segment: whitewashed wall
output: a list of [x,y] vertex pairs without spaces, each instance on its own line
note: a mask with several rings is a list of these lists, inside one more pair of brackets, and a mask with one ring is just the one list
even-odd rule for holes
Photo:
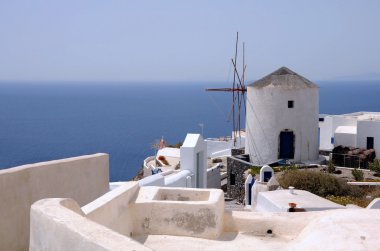
[[[96,222],[101,220],[96,218],[88,219],[75,200],[69,199],[64,199],[52,198],[38,201],[31,206],[31,237],[30,246],[20,250],[40,251],[43,250],[66,251],[82,251],[86,250],[97,251],[128,251],[132,250],[139,251],[147,251],[153,250],[126,236],[111,230],[107,227]],[[108,217],[107,221],[113,220],[126,227],[130,224],[128,221],[132,221],[131,217],[126,218],[111,218],[117,216],[113,214],[115,211],[125,214],[124,210],[128,210],[129,207],[121,207],[116,202],[111,202],[114,206],[109,207],[110,212],[106,213]],[[110,204],[105,202],[106,207]]]
[[[294,161],[309,160],[314,160],[318,159],[318,127],[319,105],[319,88],[313,88],[287,89],[279,87],[267,86],[263,88],[248,87],[247,98],[246,137],[246,152],[250,154],[252,162],[258,164],[266,164],[278,160],[279,148],[279,140],[280,132],[286,129],[293,131],[295,135],[295,150]],[[288,100],[294,100],[294,108],[288,108]]]
[[0,170],[0,250],[28,250],[29,242],[29,238],[30,206],[36,201],[44,198],[59,197],[69,197],[74,199],[81,205],[88,203],[108,191],[109,187],[109,162],[107,154],[96,154],[91,155],[45,162],[21,166],[8,169]]
[[213,188],[220,189],[221,187],[221,176],[220,171],[217,165],[207,170],[207,188]]
[[[318,147],[322,150],[331,150],[334,148],[334,144],[331,144],[331,138],[334,137],[335,131],[336,130],[338,126],[357,126],[357,120],[353,118],[343,116],[335,115],[328,115],[330,116],[326,116],[324,122],[319,122],[320,134],[320,147]],[[335,137],[334,140],[335,142]]]
[[181,170],[189,170],[193,174],[192,179],[192,187],[196,187],[197,167],[197,153],[201,153],[201,163],[199,172],[200,181],[199,179],[200,188],[207,188],[207,146],[200,134],[187,134],[184,142],[180,149],[181,153],[180,152],[181,160]]
[[113,190],[107,193],[82,207],[81,209],[88,219],[92,220],[109,228],[119,233],[124,235],[129,236],[133,229],[132,221],[129,219],[134,216],[132,215],[130,207],[130,203],[134,200],[139,189],[139,186],[137,182],[127,182],[119,186]]
[[226,141],[221,141],[217,139],[206,139],[205,141],[207,145],[207,156],[211,158],[213,158],[225,156],[231,156],[231,148],[241,148],[245,146],[245,137],[239,137],[237,138],[236,139],[236,146],[234,146],[234,139],[229,139]]
[[346,146],[350,146],[355,147],[357,144],[356,139],[357,141],[357,134],[352,133],[348,133],[336,132],[334,135],[335,140],[334,141],[334,145],[336,146],[341,145]]
[[357,136],[357,147],[366,149],[367,145],[367,137],[374,137],[374,148],[378,159],[380,156],[380,121],[372,121],[370,120],[366,121],[362,120],[364,121],[358,121]]
[[320,140],[319,149],[324,150],[330,150],[333,148],[333,144],[331,144],[331,136],[332,138],[334,134],[333,127],[333,117],[331,116],[326,116],[325,118],[324,116],[324,121],[320,121],[319,124],[320,136]]

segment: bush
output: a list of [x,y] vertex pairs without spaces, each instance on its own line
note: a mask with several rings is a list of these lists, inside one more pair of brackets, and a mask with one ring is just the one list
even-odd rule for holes
[[220,158],[216,158],[212,160],[212,163],[221,163],[222,161],[222,159]]
[[336,196],[330,195],[325,198],[336,203],[342,205],[346,206],[348,204],[354,204],[361,207],[367,207],[370,202],[371,201],[365,198],[357,198],[350,196]]
[[328,173],[334,173],[336,170],[336,168],[333,162],[331,161],[333,160],[329,160],[328,162],[327,169]]
[[180,148],[183,144],[183,142],[179,142],[173,145],[171,144],[168,145],[168,147],[176,148]]
[[342,171],[340,170],[336,170],[332,173],[340,175],[341,173],[342,175]]
[[369,163],[369,168],[370,170],[375,172],[378,175],[376,176],[380,176],[380,161],[379,159],[375,159],[374,161]]
[[364,179],[364,175],[363,171],[359,170],[355,168],[355,169],[352,170],[351,173],[356,181],[363,181]]
[[344,196],[361,197],[364,195],[364,191],[359,188],[354,186],[350,186],[344,181],[329,174],[306,170],[290,170],[285,172],[278,180],[282,187],[287,188],[290,186],[294,186],[296,189],[300,189],[308,191],[319,196],[325,197],[329,195],[340,196]]
[[248,172],[250,174],[253,176],[261,174],[260,173],[261,167],[251,167]]
[[298,168],[298,166],[294,164],[290,165],[287,165],[283,167],[283,170],[286,171],[293,170],[297,170]]

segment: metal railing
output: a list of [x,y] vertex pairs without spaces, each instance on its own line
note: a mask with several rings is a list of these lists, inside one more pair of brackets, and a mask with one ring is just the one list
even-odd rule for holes
[[[361,159],[359,155],[348,154],[334,153],[330,153],[329,158],[333,161],[334,165],[351,168],[366,169],[368,169],[368,161],[364,160]],[[333,157],[336,156],[335,158]]]

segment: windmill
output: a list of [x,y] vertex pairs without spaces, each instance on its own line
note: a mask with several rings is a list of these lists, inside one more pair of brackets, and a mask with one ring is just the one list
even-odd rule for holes
[[245,72],[246,68],[245,59],[245,47],[243,41],[243,57],[242,59],[243,63],[243,67],[242,72],[240,75],[237,67],[238,47],[239,38],[237,33],[236,39],[235,50],[235,56],[231,59],[234,72],[232,88],[209,88],[205,91],[232,92],[232,105],[230,111],[228,115],[228,122],[232,116],[233,123],[233,130],[234,146],[236,146],[236,138],[241,136],[241,111],[244,106],[244,117],[246,112],[245,95],[247,90],[244,83],[245,79]]

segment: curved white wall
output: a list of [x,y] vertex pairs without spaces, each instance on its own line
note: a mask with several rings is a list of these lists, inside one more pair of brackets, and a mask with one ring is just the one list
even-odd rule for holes
[[[294,161],[301,161],[314,160],[318,159],[318,127],[319,105],[319,88],[301,88],[289,89],[278,86],[272,86],[270,85],[262,88],[252,87],[247,87],[247,105],[246,128],[246,153],[250,153],[251,162],[258,164],[266,164],[277,160],[279,156],[279,138],[280,132],[286,129],[293,131],[295,135],[295,144]],[[294,100],[294,108],[288,108],[288,100]]]

